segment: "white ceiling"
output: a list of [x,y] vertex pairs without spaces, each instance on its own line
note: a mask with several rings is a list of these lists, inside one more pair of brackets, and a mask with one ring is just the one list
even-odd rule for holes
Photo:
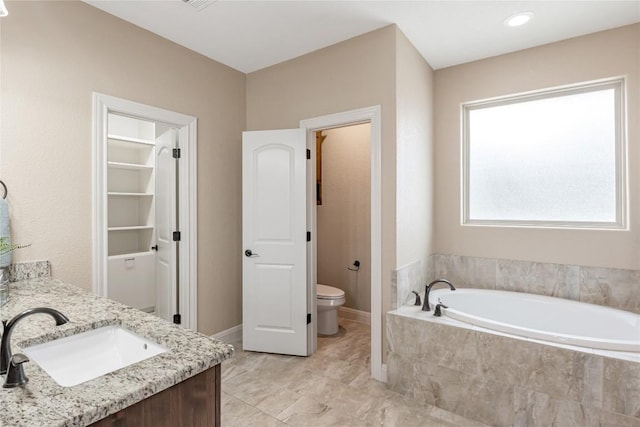
[[[640,22],[640,0],[562,1],[455,1],[451,0],[429,1],[368,1],[362,0],[322,1],[268,1],[219,0],[199,10],[179,0],[83,0],[94,6],[242,72],[248,73],[316,50],[393,23],[397,24],[434,69],[442,68],[633,23]],[[507,17],[521,11],[535,12],[535,18],[523,27],[510,28],[502,24]]]

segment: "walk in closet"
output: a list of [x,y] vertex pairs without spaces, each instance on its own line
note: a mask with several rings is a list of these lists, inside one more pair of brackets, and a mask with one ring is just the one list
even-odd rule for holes
[[108,297],[145,311],[155,312],[156,302],[155,255],[155,205],[156,157],[155,153],[156,123],[110,113],[108,116],[107,151],[108,263]]
[[197,123],[196,117],[94,92],[93,125],[93,280],[93,289],[96,294],[153,314],[194,330],[197,325]]

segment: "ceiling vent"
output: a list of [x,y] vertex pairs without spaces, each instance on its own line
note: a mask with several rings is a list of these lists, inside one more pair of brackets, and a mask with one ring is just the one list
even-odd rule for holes
[[199,11],[214,3],[217,0],[182,0],[185,4],[190,6]]

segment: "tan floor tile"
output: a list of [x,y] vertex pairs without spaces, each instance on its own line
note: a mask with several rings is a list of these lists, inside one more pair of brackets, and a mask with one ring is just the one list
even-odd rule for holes
[[431,407],[428,413],[430,417],[450,423],[449,425],[464,427],[487,427],[487,425],[483,423],[476,421],[468,419],[464,417],[440,408],[436,407]]
[[330,408],[342,414],[350,416],[354,416],[361,407],[368,404],[377,399],[362,391],[352,388],[347,385],[335,380],[328,378],[322,378],[302,393],[304,396],[318,402],[325,404]]
[[370,378],[370,326],[350,320],[341,319],[339,333],[334,336],[318,338],[318,350],[310,358],[243,351],[241,342],[232,342],[236,350],[233,358],[222,364],[222,427],[272,427],[336,426],[341,427],[372,427],[376,426],[397,427],[450,427],[454,426],[479,427],[483,425],[429,405],[424,405],[392,391],[384,384]]
[[290,407],[303,397],[297,392],[286,389],[279,389],[281,390],[274,391],[268,395],[262,400],[256,404],[256,408],[274,417],[275,417],[286,409]]
[[248,404],[238,399],[223,392],[221,404],[221,424],[225,427],[234,427],[268,426],[278,427],[287,425],[268,415]]
[[320,375],[348,384],[355,380],[359,376],[363,374],[370,375],[370,371],[369,364],[363,362],[359,363],[355,363],[351,361],[342,360],[334,356],[314,355],[309,357],[302,365],[304,369],[312,371]]
[[355,419],[308,397],[304,397],[276,417],[289,425],[297,427],[318,426],[355,427],[369,427],[366,423]]
[[349,386],[359,390],[362,390],[368,394],[374,397],[384,397],[389,398],[389,397],[397,395],[397,393],[388,388],[386,384],[382,382],[372,379],[371,376],[370,370],[368,370],[360,374],[354,380],[349,383]]

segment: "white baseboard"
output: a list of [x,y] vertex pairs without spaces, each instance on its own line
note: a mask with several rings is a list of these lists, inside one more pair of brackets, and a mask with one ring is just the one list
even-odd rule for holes
[[342,306],[338,308],[338,316],[341,318],[352,320],[362,323],[371,325],[371,314],[368,312],[358,310]]
[[242,323],[233,327],[223,331],[217,333],[212,335],[211,337],[217,339],[221,341],[237,341],[242,339]]

